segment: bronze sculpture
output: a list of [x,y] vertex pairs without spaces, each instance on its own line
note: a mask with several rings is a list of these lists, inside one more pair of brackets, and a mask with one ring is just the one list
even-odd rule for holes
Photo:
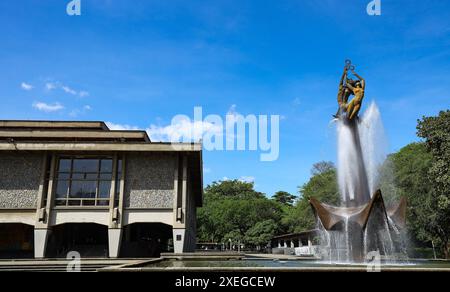
[[[364,97],[365,89],[365,80],[360,75],[355,72],[355,66],[351,64],[351,60],[346,60],[346,65],[343,73],[340,80],[338,92],[338,111],[334,117],[339,118],[342,114],[346,113],[348,120],[352,121],[353,119],[357,117],[360,109],[361,109],[362,101]],[[358,78],[358,80],[348,79],[348,71],[350,70],[352,74]],[[352,95],[355,97],[349,102],[348,101],[349,96]]]
[[[363,101],[366,82],[360,75],[355,72],[355,67],[347,60],[340,80],[338,92],[338,112],[334,116],[351,134],[351,152],[353,156],[352,165],[357,177],[351,180],[352,185],[348,188],[353,190],[353,196],[342,194],[344,201],[342,206],[338,207],[325,204],[314,198],[308,198],[319,225],[327,232],[331,231],[344,233],[348,246],[347,247],[353,261],[362,261],[365,255],[364,251],[368,248],[379,248],[380,235],[374,235],[372,247],[368,242],[371,238],[371,234],[387,227],[388,233],[391,228],[396,230],[405,227],[406,201],[403,197],[395,207],[385,208],[383,197],[380,190],[376,190],[372,197],[370,194],[366,170],[364,165],[363,152],[360,140],[358,126],[359,121],[358,116]],[[359,79],[353,80],[348,78],[348,70]],[[348,100],[351,95],[355,96],[349,103]]]

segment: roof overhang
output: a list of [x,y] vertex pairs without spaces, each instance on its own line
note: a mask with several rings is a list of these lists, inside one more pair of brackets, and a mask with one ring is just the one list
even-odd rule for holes
[[52,141],[61,141],[68,140],[72,141],[76,140],[87,141],[91,140],[98,141],[106,140],[111,141],[117,140],[130,141],[150,142],[150,141],[145,131],[118,131],[88,130],[90,131],[82,130],[73,130],[69,131],[53,130],[19,130],[13,131],[9,130],[5,131],[0,128],[0,140],[5,139],[21,141],[31,141],[33,142],[41,140]]
[[140,152],[138,151],[147,152],[202,152],[202,143],[129,143],[131,142],[123,143],[95,142],[91,143],[87,142],[68,142],[64,143],[58,142],[0,142],[0,151],[85,151],[108,152],[115,151]]
[[96,121],[36,121],[4,120],[0,120],[0,140],[8,140],[34,142],[42,141],[49,142],[58,142],[77,141],[88,142],[92,141],[101,142],[105,141],[114,142],[151,142],[146,132],[142,130],[110,130],[104,122]]
[[0,120],[0,128],[17,129],[74,129],[95,130],[99,130],[108,131],[109,129],[105,123],[101,121],[46,121],[24,120]]

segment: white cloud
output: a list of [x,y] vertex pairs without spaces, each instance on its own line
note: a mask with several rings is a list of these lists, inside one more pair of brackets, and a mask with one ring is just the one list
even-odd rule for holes
[[205,133],[209,133],[219,135],[223,133],[222,127],[209,122],[195,121],[191,121],[187,119],[183,119],[169,125],[167,126],[160,126],[152,125],[148,128],[146,130],[152,141],[157,141],[174,142],[182,140],[183,141],[189,141],[198,142],[194,140],[198,138],[201,139]]
[[36,109],[40,111],[47,112],[47,113],[50,112],[60,111],[60,110],[64,109],[64,106],[59,103],[48,104],[43,102],[36,102],[31,106]]
[[56,88],[56,85],[54,83],[48,82],[45,84],[46,89],[50,91]]
[[301,101],[299,97],[295,98],[292,102],[292,105],[296,107],[300,106],[301,105]]
[[[171,124],[166,126],[152,124],[145,129],[151,140],[157,142],[198,142],[199,139],[202,139],[205,134],[220,136],[224,136],[224,125],[206,121],[193,121],[187,117],[174,120],[173,119]],[[126,130],[136,130],[140,128],[135,126],[119,124],[115,124],[111,122],[107,122],[107,124],[111,129]],[[236,121],[239,114],[236,110],[236,106],[234,103],[228,110],[227,114],[235,118],[232,122]],[[233,139],[234,135],[229,136],[226,136],[226,139]]]
[[[147,128],[145,130],[152,141],[157,142],[199,142],[195,140],[202,139],[204,134],[208,133],[216,135],[223,135],[223,129],[221,125],[219,126],[209,122],[195,121],[191,121],[188,119],[182,119],[178,121],[166,126],[151,125]],[[139,130],[139,127],[125,124],[117,124],[110,122],[105,122],[110,129],[117,130]]]
[[106,126],[107,125],[109,129],[114,130],[139,130],[139,128],[134,126],[132,126],[125,124],[118,124],[110,122],[106,122]]
[[63,86],[65,85],[61,86],[61,89],[67,93],[74,95],[77,95],[77,92],[71,88],[67,86]]
[[58,88],[62,89],[65,92],[72,95],[76,95],[80,97],[86,97],[90,95],[91,94],[87,91],[83,90],[78,91],[66,85],[62,84],[59,82],[47,82],[45,85],[46,90],[50,91]]
[[80,110],[81,109],[76,109],[72,110],[69,114],[69,116],[73,117],[77,117],[79,114],[83,114],[87,112],[88,111],[92,110],[91,106],[87,105],[86,105]]
[[23,82],[21,84],[21,88],[24,90],[29,91],[33,89],[33,86],[27,83]]
[[89,96],[89,92],[85,91],[81,91],[77,94],[81,97],[85,97]]
[[239,181],[244,182],[251,183],[255,182],[255,177],[251,176],[241,176],[239,179]]
[[211,173],[211,168],[205,167],[203,169],[203,173]]

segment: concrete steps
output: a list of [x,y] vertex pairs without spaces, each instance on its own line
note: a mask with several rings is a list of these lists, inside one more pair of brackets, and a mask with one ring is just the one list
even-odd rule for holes
[[[52,259],[53,260],[0,260],[0,272],[13,272],[17,271],[38,272],[67,272],[67,265],[71,262],[65,259],[56,260]],[[112,267],[121,265],[135,263],[144,259],[98,259],[81,259],[80,270],[82,272],[95,272],[99,269],[107,267]]]

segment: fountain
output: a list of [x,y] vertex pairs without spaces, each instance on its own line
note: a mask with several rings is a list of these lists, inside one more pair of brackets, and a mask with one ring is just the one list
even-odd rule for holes
[[[364,96],[365,80],[354,71],[355,67],[347,60],[339,87],[338,98],[339,109],[335,116],[337,124],[338,176],[339,189],[342,200],[341,206],[333,206],[322,203],[313,197],[309,199],[317,220],[325,252],[324,257],[337,262],[363,262],[366,256],[372,251],[377,251],[386,258],[395,259],[394,254],[400,249],[395,242],[394,237],[398,238],[400,230],[405,226],[406,201],[403,197],[397,205],[386,209],[381,191],[376,188],[377,166],[376,160],[381,158],[378,150],[380,141],[377,135],[382,126],[378,109],[373,102],[362,119],[358,116]],[[353,80],[347,77],[350,70],[357,79]],[[348,103],[350,95],[354,95],[353,99]]]

